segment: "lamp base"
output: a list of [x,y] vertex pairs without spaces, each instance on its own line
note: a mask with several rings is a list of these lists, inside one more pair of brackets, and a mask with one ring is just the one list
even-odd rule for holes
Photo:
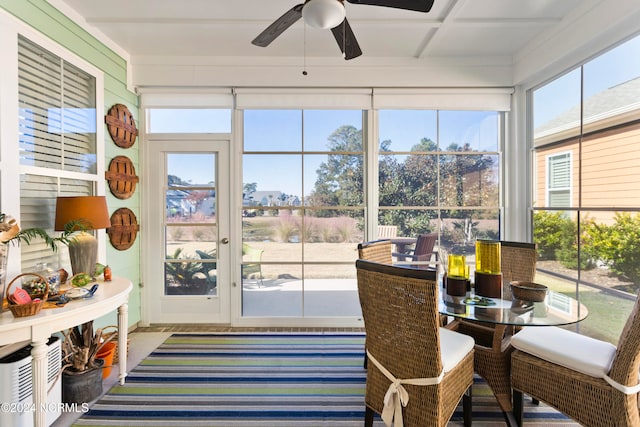
[[83,231],[76,235],[68,245],[73,276],[80,273],[88,273],[93,279],[94,278],[97,259],[97,251],[98,247],[97,240],[93,235]]

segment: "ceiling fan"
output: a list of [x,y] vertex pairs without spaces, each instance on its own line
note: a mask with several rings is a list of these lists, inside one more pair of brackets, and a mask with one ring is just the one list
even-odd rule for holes
[[[266,47],[286,30],[301,18],[309,25],[316,28],[328,29],[330,28],[346,60],[352,59],[361,55],[362,53],[354,34],[345,16],[344,0],[306,0],[302,3],[294,6],[271,24],[253,40],[252,44],[262,47]],[[429,12],[435,0],[346,0],[350,3],[394,8],[422,12]]]

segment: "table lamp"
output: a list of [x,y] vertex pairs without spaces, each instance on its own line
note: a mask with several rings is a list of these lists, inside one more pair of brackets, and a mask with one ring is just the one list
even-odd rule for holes
[[73,274],[84,273],[94,276],[97,259],[98,242],[94,235],[85,231],[107,228],[111,226],[105,196],[76,196],[72,197],[58,197],[56,204],[55,231],[64,231],[67,224],[74,221],[80,225],[76,230],[80,230],[76,235],[72,236],[68,245],[71,264]]

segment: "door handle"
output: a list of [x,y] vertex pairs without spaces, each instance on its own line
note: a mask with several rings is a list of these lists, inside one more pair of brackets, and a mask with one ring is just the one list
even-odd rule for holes
[[229,239],[227,238],[223,238],[222,240],[221,238],[221,243],[223,244],[227,244],[229,243]]

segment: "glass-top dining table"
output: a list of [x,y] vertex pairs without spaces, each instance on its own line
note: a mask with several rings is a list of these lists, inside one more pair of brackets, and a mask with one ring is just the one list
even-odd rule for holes
[[461,319],[473,320],[486,323],[519,326],[559,326],[572,324],[582,321],[588,316],[588,309],[581,303],[575,299],[564,294],[549,290],[544,301],[540,302],[531,302],[519,300],[509,300],[493,298],[486,298],[480,299],[471,297],[461,298],[459,302],[446,301],[447,294],[443,290],[439,305],[439,313]]
[[454,318],[445,327],[462,332],[466,321],[486,326],[485,330],[491,335],[490,343],[476,343],[475,357],[483,358],[485,364],[494,367],[484,372],[485,379],[492,390],[503,412],[508,426],[516,426],[512,410],[510,371],[510,359],[513,348],[510,343],[511,336],[522,327],[562,326],[576,323],[585,319],[589,313],[587,307],[572,297],[549,290],[543,302],[535,302],[489,298],[461,297],[452,301],[443,288],[439,304],[439,313]]

